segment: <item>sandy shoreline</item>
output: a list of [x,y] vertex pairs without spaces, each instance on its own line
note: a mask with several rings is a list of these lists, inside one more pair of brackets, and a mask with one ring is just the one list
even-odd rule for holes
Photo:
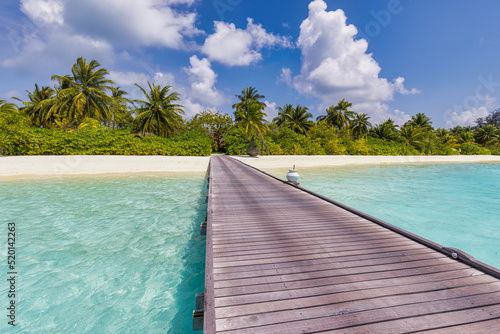
[[76,155],[72,156],[16,156],[0,157],[0,177],[27,176],[49,176],[82,175],[134,173],[157,172],[183,174],[204,175],[207,171],[209,163],[209,157],[160,156],[103,156]]
[[[0,157],[0,174],[1,178],[21,176],[53,176],[76,175],[88,175],[114,173],[134,173],[159,172],[181,174],[194,174],[203,175],[208,170],[209,157],[147,156],[14,156],[10,157]],[[334,166],[397,163],[462,163],[485,162],[500,162],[500,156],[263,156],[256,158],[245,156],[233,156],[237,159],[262,170],[279,170],[286,171],[295,165],[297,169]]]
[[282,169],[286,171],[295,165],[296,169],[336,166],[351,165],[383,164],[420,163],[468,163],[491,162],[500,162],[500,156],[471,156],[473,155],[453,156],[346,156],[334,155],[332,156],[262,156],[255,158],[244,156],[232,156],[235,158],[254,167],[264,170],[273,170]]

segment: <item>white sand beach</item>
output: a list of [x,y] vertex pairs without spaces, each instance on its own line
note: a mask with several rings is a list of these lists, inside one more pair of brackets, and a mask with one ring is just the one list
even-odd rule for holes
[[74,155],[72,156],[12,156],[0,157],[0,177],[25,176],[52,176],[75,175],[103,174],[112,173],[133,173],[160,172],[180,174],[197,174],[204,175],[207,171],[209,163],[209,157],[162,156],[108,156]]
[[282,169],[286,171],[295,165],[296,169],[322,167],[334,166],[351,165],[382,164],[399,163],[467,163],[490,162],[500,162],[500,156],[459,155],[451,156],[352,156],[332,155],[310,156],[296,156],[287,155],[283,156],[260,156],[256,158],[245,156],[232,156],[235,158],[251,166],[264,170],[273,170]]
[[[52,176],[118,173],[133,173],[160,172],[180,174],[194,174],[203,175],[208,170],[209,157],[156,156],[76,156],[14,156],[0,157],[0,177],[31,176]],[[234,158],[257,168],[267,171],[281,171],[286,172],[295,165],[297,169],[334,166],[397,163],[463,163],[486,162],[500,162],[500,156],[260,156],[256,158],[245,156],[233,156]]]

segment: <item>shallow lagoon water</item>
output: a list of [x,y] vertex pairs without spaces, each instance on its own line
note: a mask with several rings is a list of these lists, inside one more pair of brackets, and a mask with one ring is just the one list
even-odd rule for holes
[[[6,238],[8,222],[16,222],[17,276],[17,333],[191,333],[191,314],[195,306],[195,293],[203,291],[204,273],[205,238],[199,235],[199,225],[206,214],[206,180],[202,177],[187,177],[177,178],[159,175],[139,176],[117,176],[6,181],[0,182],[1,224]],[[0,285],[2,306],[8,303],[5,283]],[[6,245],[2,239],[1,246],[2,259],[6,259]],[[6,261],[2,261],[2,272],[7,272]],[[7,325],[3,320],[0,329]]]
[[301,186],[316,192],[447,247],[453,247],[463,250],[479,260],[500,269],[500,163],[482,163],[480,164],[403,164],[306,169],[299,171],[301,176],[299,181]]

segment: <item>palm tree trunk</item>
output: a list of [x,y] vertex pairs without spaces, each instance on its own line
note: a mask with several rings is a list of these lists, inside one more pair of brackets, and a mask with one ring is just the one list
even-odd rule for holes
[[260,140],[261,140],[262,146],[266,148],[267,155],[271,155],[270,154],[268,147],[263,138],[264,137],[262,137],[258,134],[257,134]]

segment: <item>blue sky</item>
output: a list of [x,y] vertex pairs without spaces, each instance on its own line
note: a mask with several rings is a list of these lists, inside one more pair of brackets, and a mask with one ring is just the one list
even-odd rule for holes
[[188,118],[207,108],[232,114],[231,106],[243,88],[254,85],[265,98],[269,119],[277,114],[276,108],[287,103],[307,106],[315,118],[343,98],[353,103],[353,111],[368,113],[374,125],[390,117],[400,125],[416,113],[423,112],[432,118],[434,127],[445,127],[472,124],[477,117],[483,117],[500,106],[500,47],[499,24],[500,3],[492,0],[475,3],[465,0],[349,0],[280,1],[242,0],[23,0],[0,2],[0,98],[7,99],[14,96],[26,99],[25,90],[33,91],[34,85],[54,85],[50,78],[54,74],[67,74],[78,56],[97,60],[110,71],[110,78],[136,98],[141,97],[134,83],[145,85],[148,81],[171,86],[179,92]]

